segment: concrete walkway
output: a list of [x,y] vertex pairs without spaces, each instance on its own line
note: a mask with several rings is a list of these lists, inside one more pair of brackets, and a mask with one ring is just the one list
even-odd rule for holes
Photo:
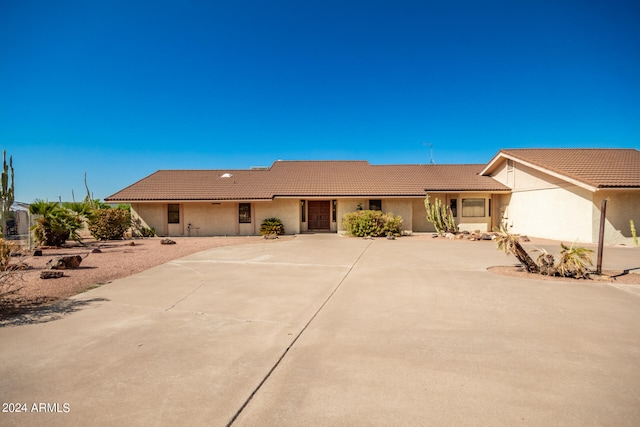
[[[24,402],[27,413],[0,413],[0,425],[164,425],[242,426],[429,425],[515,425],[640,426],[640,290],[633,286],[620,287],[598,282],[553,282],[502,277],[485,271],[489,265],[511,265],[516,260],[496,251],[493,242],[434,241],[414,238],[363,240],[327,235],[305,235],[283,242],[271,241],[209,250],[155,268],[77,296],[57,310],[26,325],[0,328],[0,399],[7,411]],[[638,249],[608,248],[604,268],[639,268],[640,260]]]

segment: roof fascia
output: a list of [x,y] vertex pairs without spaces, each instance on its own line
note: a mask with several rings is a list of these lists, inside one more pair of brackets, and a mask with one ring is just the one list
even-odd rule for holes
[[511,189],[503,190],[473,190],[469,189],[461,190],[452,189],[450,190],[424,190],[430,194],[448,194],[455,193],[459,194],[463,193],[484,194],[509,194],[513,191]]
[[108,199],[110,200],[105,199],[105,203],[228,203],[226,202],[232,203],[236,202],[245,203],[251,202],[272,201],[274,198],[270,198],[258,199],[254,198],[252,199],[178,199],[166,199],[142,200]]
[[598,187],[595,187],[578,180],[535,164],[507,154],[503,152],[499,152],[490,162],[480,174],[483,175],[493,169],[493,168],[497,163],[499,159],[508,159],[544,173],[565,181],[592,192],[598,191]]

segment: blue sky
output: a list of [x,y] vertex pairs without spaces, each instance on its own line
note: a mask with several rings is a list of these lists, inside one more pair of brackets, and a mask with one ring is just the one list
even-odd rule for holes
[[429,142],[436,163],[485,163],[501,148],[536,147],[639,147],[640,131],[640,4],[636,1],[468,1],[446,2],[412,1],[253,1],[56,1],[5,0],[0,3],[0,142],[14,160],[17,200],[31,202],[36,198],[53,200],[85,197],[84,172],[94,197],[101,199],[159,169],[220,169],[270,165],[274,160],[326,159],[361,159],[376,163],[430,163]]

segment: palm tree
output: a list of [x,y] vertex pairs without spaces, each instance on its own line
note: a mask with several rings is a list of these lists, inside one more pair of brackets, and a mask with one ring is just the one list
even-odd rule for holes
[[584,247],[575,247],[573,243],[570,248],[561,242],[561,247],[560,258],[557,265],[557,269],[560,275],[567,277],[588,278],[588,272],[587,265],[593,265],[590,255],[594,251]]
[[82,227],[83,221],[80,215],[66,208],[55,202],[44,201],[39,199],[29,206],[29,213],[39,216],[35,224],[32,228],[35,237],[39,245],[54,246],[61,246],[69,239],[80,241],[78,230]]
[[519,242],[519,235],[509,233],[504,223],[498,228],[494,226],[494,231],[497,235],[495,239],[498,246],[498,250],[503,250],[508,255],[512,253],[529,273],[539,273],[539,267],[524,249]]

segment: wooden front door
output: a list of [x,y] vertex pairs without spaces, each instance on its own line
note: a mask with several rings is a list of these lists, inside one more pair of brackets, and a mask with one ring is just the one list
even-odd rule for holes
[[310,201],[308,203],[308,226],[309,230],[330,230],[331,216],[330,201]]

